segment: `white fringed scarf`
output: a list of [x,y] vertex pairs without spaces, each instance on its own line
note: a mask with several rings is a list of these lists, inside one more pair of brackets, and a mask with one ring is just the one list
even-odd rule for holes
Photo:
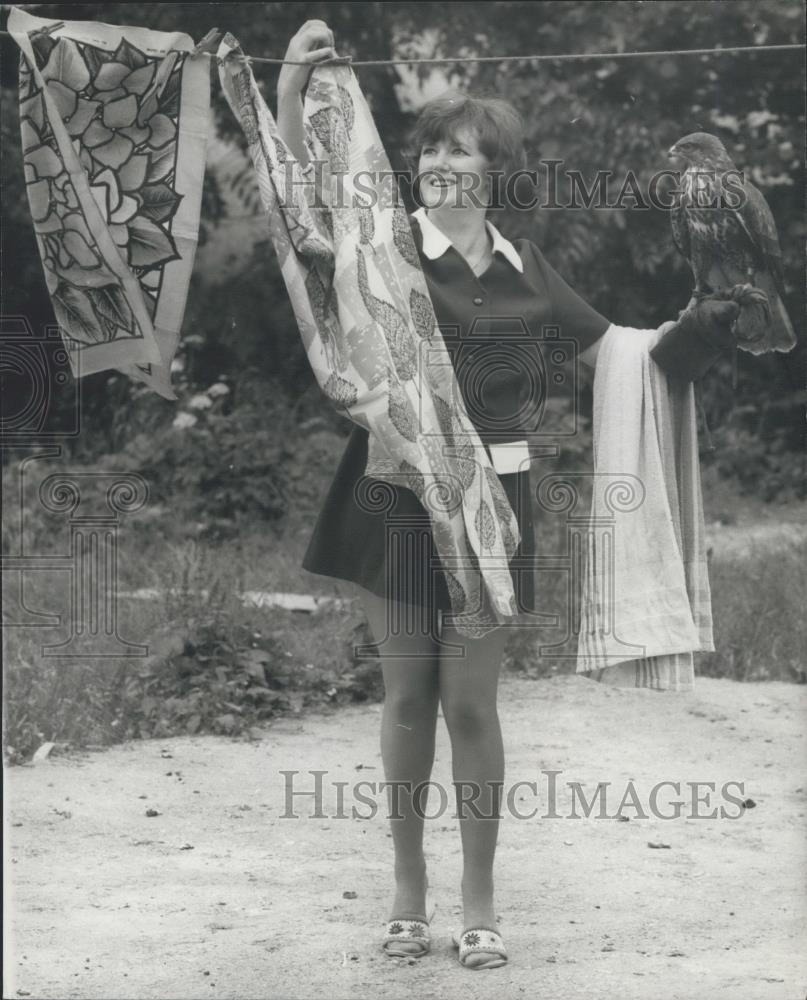
[[[611,326],[604,336],[597,359],[594,386],[594,491],[589,525],[577,672],[591,672],[595,679],[618,685],[680,691],[692,690],[694,681],[693,650],[714,651],[693,385],[668,378],[648,354],[659,338],[659,331]],[[597,528],[607,521],[614,529],[606,534]]]

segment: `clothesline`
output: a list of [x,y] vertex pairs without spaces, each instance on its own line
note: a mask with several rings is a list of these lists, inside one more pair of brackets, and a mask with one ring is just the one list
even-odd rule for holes
[[[400,65],[434,65],[451,64],[564,61],[600,59],[653,58],[668,56],[687,56],[770,51],[803,51],[806,45],[799,43],[739,46],[691,49],[614,52],[488,56],[409,58],[374,60],[354,60],[350,57],[339,57],[335,59],[319,61],[316,65],[327,65],[334,62],[340,63],[347,62],[353,67],[370,67]],[[306,62],[258,56],[247,56],[248,62],[277,65],[310,65]],[[0,35],[9,36],[10,32],[3,30]]]
[[[757,51],[804,50],[804,44],[793,43],[767,46],[743,46],[718,48],[624,52],[550,54],[540,54],[505,56],[489,56],[422,58],[379,60],[348,60],[352,67],[361,67],[396,65],[430,65],[472,63],[492,63],[538,61],[565,61],[595,59],[614,59],[690,55],[718,54]],[[308,65],[308,63],[271,58],[250,56],[248,61],[272,64]],[[328,60],[316,65],[327,64]]]

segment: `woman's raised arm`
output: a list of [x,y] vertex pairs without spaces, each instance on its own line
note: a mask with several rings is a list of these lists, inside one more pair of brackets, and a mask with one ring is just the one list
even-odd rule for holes
[[298,161],[305,167],[309,161],[306,147],[303,120],[303,93],[313,64],[334,56],[334,34],[323,20],[309,20],[304,23],[290,41],[284,59],[294,62],[303,62],[311,65],[283,65],[278,80],[278,104],[277,125],[281,136]]

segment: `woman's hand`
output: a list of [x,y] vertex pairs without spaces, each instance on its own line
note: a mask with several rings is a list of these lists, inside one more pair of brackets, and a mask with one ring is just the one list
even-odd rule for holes
[[279,99],[300,95],[306,86],[313,65],[325,59],[332,58],[335,54],[333,33],[323,20],[309,20],[304,23],[290,41],[284,59],[294,62],[303,62],[307,65],[292,65],[284,64],[281,69],[278,81],[278,95]]
[[289,43],[285,58],[294,62],[304,62],[305,65],[283,65],[278,79],[278,108],[277,125],[281,136],[297,160],[305,167],[310,162],[305,141],[302,92],[306,86],[313,64],[334,56],[333,33],[323,20],[309,20],[298,30]]
[[721,356],[732,351],[737,346],[734,325],[740,311],[740,305],[725,293],[717,293],[693,301],[675,322],[665,324],[661,329],[662,335],[650,352],[650,356],[669,375],[687,381],[693,381],[703,376],[717,361]]

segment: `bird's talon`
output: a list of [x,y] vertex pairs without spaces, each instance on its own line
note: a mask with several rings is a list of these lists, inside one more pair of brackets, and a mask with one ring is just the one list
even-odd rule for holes
[[729,291],[729,295],[731,299],[743,305],[749,305],[755,303],[768,303],[768,296],[764,291],[750,284],[734,285]]

